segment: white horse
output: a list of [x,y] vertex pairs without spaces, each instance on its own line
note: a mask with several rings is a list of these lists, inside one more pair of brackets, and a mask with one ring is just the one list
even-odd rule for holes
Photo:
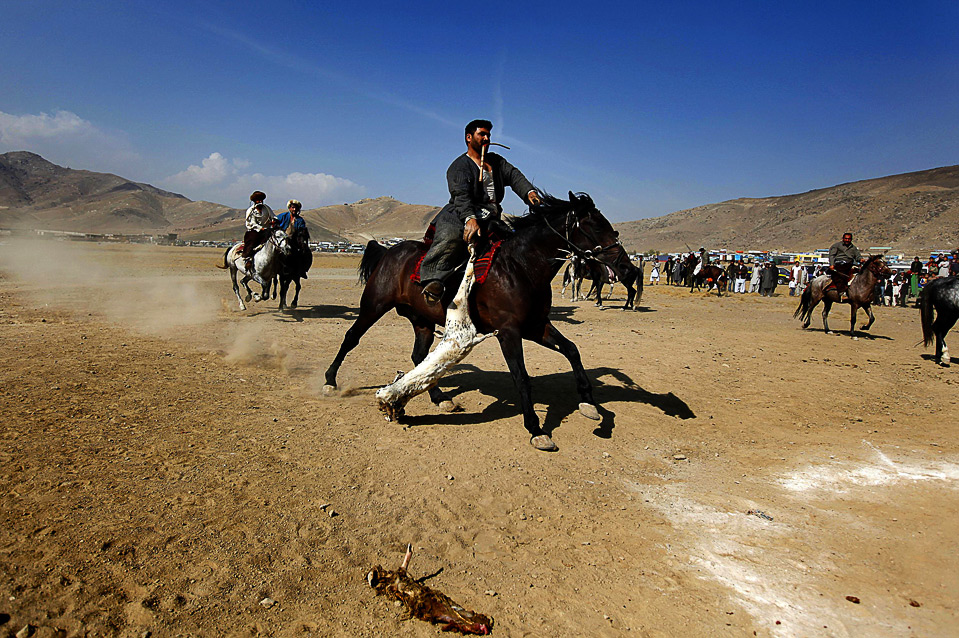
[[[271,286],[280,269],[281,261],[280,256],[288,256],[291,252],[290,238],[285,230],[275,229],[265,244],[255,254],[253,258],[253,272],[247,272],[246,263],[241,251],[242,242],[237,243],[227,250],[224,255],[224,265],[216,267],[223,269],[229,269],[234,291],[239,302],[240,309],[245,310],[246,306],[240,294],[237,278],[239,272],[242,276],[241,281],[247,293],[245,301],[253,299],[258,302],[269,299]],[[251,279],[262,285],[262,293],[253,293],[248,284]]]

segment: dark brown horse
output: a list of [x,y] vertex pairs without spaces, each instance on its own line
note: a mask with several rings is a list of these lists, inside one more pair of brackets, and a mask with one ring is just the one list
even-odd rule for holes
[[701,287],[705,283],[707,295],[713,286],[716,286],[717,296],[722,297],[722,291],[726,289],[728,284],[728,275],[721,267],[713,265],[705,265],[699,272],[692,276],[691,281],[690,292]]
[[590,290],[586,295],[586,299],[596,290],[596,307],[603,307],[602,293],[604,285],[610,285],[610,295],[613,287],[616,283],[622,283],[627,290],[627,297],[622,310],[635,310],[635,303],[641,301],[644,285],[642,267],[634,265],[625,249],[620,248],[618,255],[614,256],[611,267],[602,267],[595,263],[591,271],[593,282]]
[[[531,435],[531,444],[538,449],[552,451],[559,449],[542,428],[534,411],[529,378],[524,361],[522,339],[529,340],[562,354],[571,364],[580,398],[580,413],[594,421],[600,418],[588,379],[575,344],[563,336],[549,320],[552,281],[570,252],[588,261],[610,265],[620,249],[617,233],[587,195],[569,192],[569,202],[544,194],[542,204],[533,207],[528,215],[513,219],[514,233],[499,247],[485,282],[475,288],[469,304],[471,319],[481,334],[495,331],[511,374],[519,392],[525,427]],[[336,356],[326,373],[326,391],[335,390],[337,372],[345,357],[358,343],[363,334],[391,309],[412,322],[415,336],[412,360],[417,365],[425,358],[434,339],[434,327],[445,322],[445,308],[458,288],[450,282],[442,304],[428,305],[423,297],[422,288],[409,278],[424,250],[420,242],[405,241],[387,250],[371,241],[360,264],[361,276],[367,282],[360,303],[359,316],[347,332]],[[448,408],[454,407],[450,398],[436,387],[429,391],[432,402]]]
[[855,323],[858,309],[863,308],[867,313],[869,320],[867,324],[861,326],[861,330],[869,330],[875,319],[870,306],[875,300],[875,288],[878,280],[891,275],[893,271],[886,265],[882,255],[869,256],[858,273],[849,283],[846,299],[841,301],[829,275],[822,275],[816,278],[807,285],[802,294],[799,306],[793,316],[802,320],[804,329],[809,326],[813,309],[821,301],[825,304],[822,312],[824,332],[832,334],[828,326],[827,318],[833,303],[847,303],[851,305],[850,336],[856,337]]

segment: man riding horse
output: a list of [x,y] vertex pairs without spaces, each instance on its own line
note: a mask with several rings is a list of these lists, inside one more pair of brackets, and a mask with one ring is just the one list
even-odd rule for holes
[[518,170],[498,154],[485,152],[490,143],[491,122],[484,120],[473,120],[464,128],[467,151],[452,162],[447,171],[447,181],[451,197],[448,203],[433,220],[434,232],[433,241],[421,264],[420,273],[424,296],[429,304],[437,304],[443,296],[447,280],[465,260],[468,254],[467,245],[488,231],[491,223],[501,218],[502,210],[501,205],[507,185],[528,205],[535,205],[541,202],[539,195],[530,181]]
[[244,235],[242,256],[245,260],[247,272],[253,273],[253,257],[256,249],[269,239],[271,230],[274,225],[275,218],[272,209],[264,203],[266,196],[264,192],[257,190],[250,195],[251,204],[245,215],[245,224],[247,229]]
[[852,234],[847,232],[843,234],[841,241],[834,243],[829,250],[830,276],[842,303],[844,294],[847,290],[849,282],[854,272],[852,272],[853,267],[859,264],[861,260],[861,254],[859,250],[852,242]]

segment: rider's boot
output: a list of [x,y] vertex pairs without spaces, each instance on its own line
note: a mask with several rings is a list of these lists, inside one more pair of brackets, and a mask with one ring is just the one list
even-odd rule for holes
[[442,297],[444,290],[444,285],[442,281],[438,280],[433,280],[424,285],[423,293],[426,300],[429,305],[435,305],[439,303]]

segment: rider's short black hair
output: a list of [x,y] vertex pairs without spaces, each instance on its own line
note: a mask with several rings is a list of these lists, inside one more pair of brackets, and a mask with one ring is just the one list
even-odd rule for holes
[[492,123],[487,120],[477,119],[468,123],[465,128],[465,136],[473,134],[476,130],[480,128],[484,128],[488,130],[492,130]]

